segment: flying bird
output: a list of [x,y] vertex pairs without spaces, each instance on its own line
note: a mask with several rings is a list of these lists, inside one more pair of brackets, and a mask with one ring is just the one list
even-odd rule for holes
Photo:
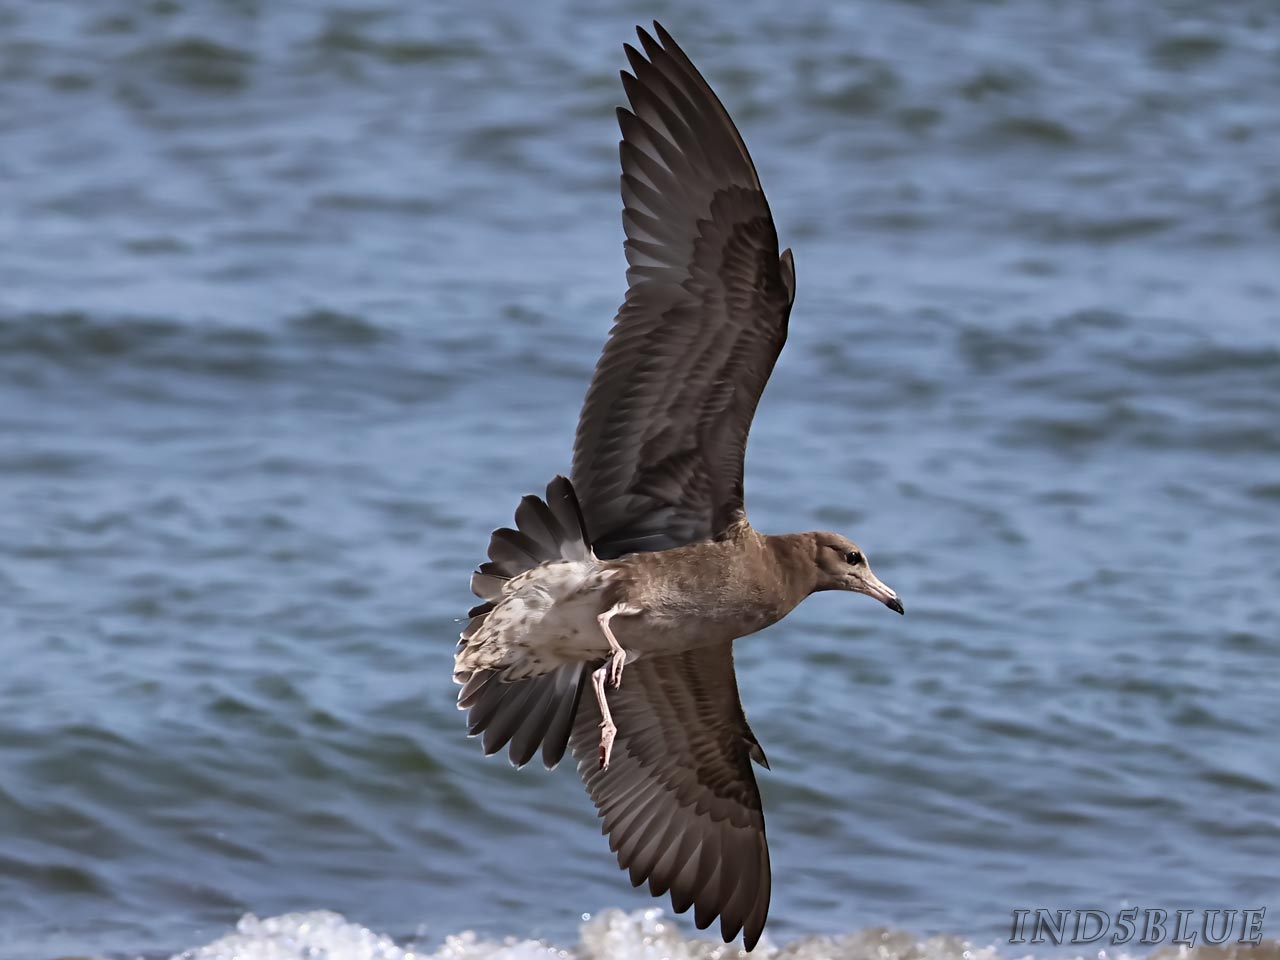
[[620,866],[657,896],[668,893],[677,913],[693,907],[700,930],[717,919],[726,943],[741,933],[748,951],[758,942],[768,914],[771,878],[761,801],[752,764],[769,765],[739,703],[732,643],[780,620],[810,594],[828,589],[864,593],[902,614],[898,595],[875,576],[861,547],[835,532],[763,535],[750,526],[744,509],[743,460],[753,413],[785,340],[796,287],[791,250],[781,252],[770,210],[743,139],[711,87],[664,28],[655,22],[653,35],[638,27],[640,49],[624,45],[631,71],[620,74],[630,108],[618,108],[628,289],[592,378],[577,428],[570,478],[555,477],[543,497],[525,496],[515,512],[515,528],[497,529],[470,586],[482,602],[471,610],[456,653],[454,676],[471,735],[480,735],[486,755],[508,746],[511,762],[521,767],[538,753],[551,769],[570,747]]

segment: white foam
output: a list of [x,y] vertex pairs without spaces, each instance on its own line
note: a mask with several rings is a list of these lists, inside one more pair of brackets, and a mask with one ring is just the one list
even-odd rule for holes
[[606,910],[581,925],[579,944],[568,948],[528,939],[485,939],[471,931],[450,935],[434,948],[398,945],[394,940],[329,911],[293,913],[264,920],[248,914],[237,924],[236,931],[210,944],[178,953],[172,960],[553,960],[725,960],[744,956],[759,960],[997,960],[1002,956],[993,946],[976,948],[956,937],[917,938],[899,930],[869,929],[834,937],[804,937],[778,947],[766,935],[752,954],[705,936],[686,937],[658,908],[626,913],[617,909]]

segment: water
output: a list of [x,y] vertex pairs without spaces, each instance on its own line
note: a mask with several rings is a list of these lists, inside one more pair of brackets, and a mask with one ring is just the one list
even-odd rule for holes
[[631,25],[659,15],[710,77],[744,130],[798,273],[792,335],[759,411],[747,464],[748,509],[764,531],[833,527],[854,536],[908,605],[902,619],[860,597],[821,595],[737,653],[744,702],[774,767],[762,779],[775,871],[771,942],[809,944],[825,934],[874,945],[882,927],[919,956],[937,942],[998,943],[1015,908],[1280,906],[1280,418],[1280,14],[1272,4],[867,2],[621,10],[568,2],[498,9],[379,3],[94,2],[0,5],[0,650],[0,957],[163,956],[228,937],[242,916],[332,910],[368,935],[481,957],[540,937],[594,957],[581,915],[605,916],[641,954],[650,901],[616,870],[573,771],[512,770],[464,738],[448,670],[470,570],[519,498],[567,467],[577,408],[623,285],[613,108]]

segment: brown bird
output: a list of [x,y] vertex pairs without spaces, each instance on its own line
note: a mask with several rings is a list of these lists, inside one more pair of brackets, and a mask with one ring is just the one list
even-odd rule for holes
[[753,530],[743,510],[743,459],[753,413],[785,340],[796,285],[791,251],[779,252],[774,223],[748,150],[723,105],[680,47],[656,22],[656,38],[638,27],[642,52],[625,45],[631,72],[621,74],[631,109],[618,109],[628,290],[594,374],[577,428],[571,478],[555,477],[542,499],[527,495],[516,510],[516,529],[497,529],[471,586],[481,600],[461,636],[454,673],[471,735],[482,735],[486,755],[506,747],[515,766],[526,764],[540,748],[545,766],[554,768],[569,745],[620,864],[657,897],[669,892],[677,913],[692,907],[700,930],[719,916],[726,943],[741,932],[750,951],[766,924],[771,882],[762,806],[751,763],[768,764],[740,705],[732,657],[733,641],[777,622],[814,591],[845,590],[867,594],[902,614],[897,595],[873,574],[861,549],[839,534],[820,532],[771,536]]

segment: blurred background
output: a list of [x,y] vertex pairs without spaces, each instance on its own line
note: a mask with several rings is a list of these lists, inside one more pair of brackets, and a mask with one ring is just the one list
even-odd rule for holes
[[760,408],[747,461],[748,508],[763,531],[832,527],[854,536],[907,603],[905,619],[858,597],[822,595],[737,651],[744,703],[774,768],[761,776],[776,873],[769,935],[775,944],[877,928],[998,942],[1015,908],[1280,907],[1280,10],[1271,2],[808,2],[487,5],[236,0],[8,0],[0,8],[0,952],[13,960],[70,954],[163,956],[227,934],[242,915],[325,909],[424,950],[468,929],[452,957],[504,936],[573,946],[583,914],[652,905],[616,868],[573,769],[515,771],[465,738],[449,670],[470,571],[519,498],[567,468],[577,410],[624,285],[614,110],[632,27],[658,16],[708,76],[748,141],[799,278],[790,341]]

